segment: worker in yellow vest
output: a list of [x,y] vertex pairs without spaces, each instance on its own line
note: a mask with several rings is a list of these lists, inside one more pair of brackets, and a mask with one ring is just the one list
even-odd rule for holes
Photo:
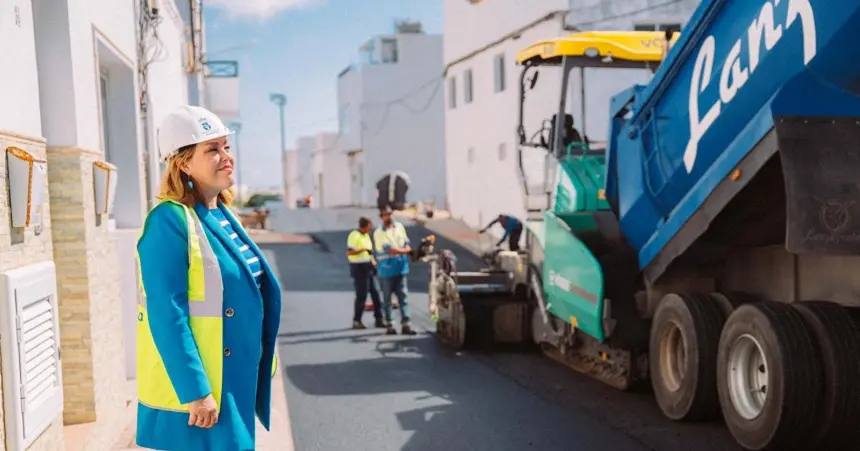
[[376,328],[386,328],[382,315],[380,297],[375,272],[376,263],[373,256],[373,244],[370,234],[373,225],[369,218],[361,217],[358,222],[358,228],[349,234],[347,240],[347,258],[349,262],[351,276],[353,280],[355,294],[353,324],[353,329],[366,329],[361,320],[365,309],[365,303],[369,294],[372,300]]
[[141,292],[137,316],[137,382],[138,386],[137,445],[144,448],[183,451],[241,451],[255,449],[255,415],[267,429],[270,422],[271,381],[277,367],[275,344],[280,323],[281,287],[265,258],[229,209],[233,194],[235,160],[227,140],[231,133],[216,115],[200,107],[183,106],[168,114],[158,129],[158,144],[162,162],[167,165],[157,206],[148,213],[137,247]]

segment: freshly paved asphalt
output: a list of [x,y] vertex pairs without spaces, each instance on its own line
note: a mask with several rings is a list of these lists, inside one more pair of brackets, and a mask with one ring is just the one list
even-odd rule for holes
[[[317,242],[312,245],[271,244],[262,246],[286,290],[280,337],[280,349],[296,451],[397,451],[451,450],[456,451],[556,450],[623,451],[632,450],[710,451],[738,449],[720,424],[680,425],[663,418],[649,393],[620,393],[535,354],[481,354],[453,351],[435,340],[427,311],[426,266],[415,264],[409,279],[411,315],[420,335],[387,337],[378,330],[350,331],[352,288],[344,255],[347,232],[364,211],[354,210],[316,214],[303,210],[301,219],[275,210],[271,224],[278,231],[295,233],[310,225]],[[476,269],[479,261],[457,245],[442,238],[440,247],[455,250],[462,270]],[[431,232],[419,226],[408,227],[413,240]],[[366,313],[365,324],[372,324],[371,313]]]

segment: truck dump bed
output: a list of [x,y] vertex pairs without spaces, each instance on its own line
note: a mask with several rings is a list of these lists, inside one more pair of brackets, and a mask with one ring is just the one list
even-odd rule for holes
[[[716,214],[779,149],[782,160],[789,214],[787,238],[788,249],[800,252],[821,245],[805,239],[822,202],[856,199],[860,192],[848,189],[816,188],[816,177],[856,177],[860,164],[860,50],[860,0],[703,0],[648,86],[628,90],[612,99],[616,115],[611,126],[608,156],[607,197],[616,209],[625,238],[638,253],[641,269],[652,267],[651,277],[655,277],[705,231]],[[734,181],[737,187],[722,187]],[[835,142],[827,136],[839,136]]]

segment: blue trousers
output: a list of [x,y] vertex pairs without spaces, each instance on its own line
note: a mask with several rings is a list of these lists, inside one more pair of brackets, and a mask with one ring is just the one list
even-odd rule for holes
[[392,322],[392,307],[391,298],[392,294],[396,295],[399,303],[399,307],[402,325],[408,324],[410,321],[408,301],[407,302],[408,292],[408,288],[405,274],[392,277],[379,277],[382,293],[382,301],[384,317],[389,324]]

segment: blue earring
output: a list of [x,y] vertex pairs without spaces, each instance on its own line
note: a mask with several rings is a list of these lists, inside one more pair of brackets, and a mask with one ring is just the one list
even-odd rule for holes
[[193,181],[189,180],[188,181],[187,186],[188,184],[189,189],[193,189],[194,185],[193,187]]

